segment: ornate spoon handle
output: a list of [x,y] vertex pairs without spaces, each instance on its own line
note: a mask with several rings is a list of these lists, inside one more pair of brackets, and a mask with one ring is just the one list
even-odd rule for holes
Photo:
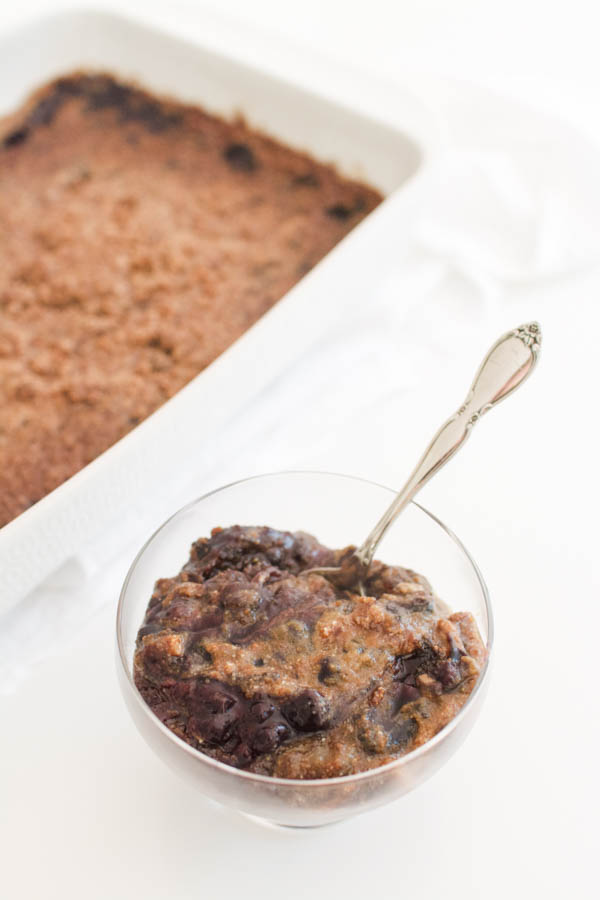
[[405,485],[355,554],[365,570],[370,566],[377,546],[391,524],[424,485],[458,450],[468,437],[473,427],[481,417],[520,386],[532,371],[539,355],[541,343],[541,330],[538,323],[533,322],[506,333],[492,347],[480,366],[465,401],[455,414],[444,423],[432,440]]

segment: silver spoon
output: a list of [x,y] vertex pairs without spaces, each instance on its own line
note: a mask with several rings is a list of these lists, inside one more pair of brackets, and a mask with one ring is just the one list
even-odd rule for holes
[[466,399],[457,412],[444,423],[435,435],[404,486],[362,544],[344,563],[343,567],[322,567],[305,570],[304,574],[313,573],[334,576],[343,572],[359,583],[361,593],[364,593],[362,583],[372,562],[377,547],[389,527],[432,476],[449,461],[463,444],[480,418],[519,387],[531,373],[537,361],[541,345],[541,330],[538,322],[532,322],[504,334],[492,347],[480,365]]

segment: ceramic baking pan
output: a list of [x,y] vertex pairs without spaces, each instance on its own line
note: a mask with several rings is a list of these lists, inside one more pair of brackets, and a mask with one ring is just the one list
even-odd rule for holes
[[109,71],[150,89],[228,116],[241,113],[251,125],[326,162],[333,162],[342,173],[365,180],[382,191],[387,199],[231,347],[155,413],[73,477],[0,530],[0,611],[19,601],[57,569],[73,562],[121,528],[140,515],[158,486],[168,485],[191,461],[200,468],[210,452],[210,438],[296,358],[340,315],[340,305],[359,302],[373,284],[373,260],[381,270],[397,250],[409,207],[410,186],[422,174],[433,149],[435,126],[413,96],[398,89],[390,115],[375,117],[329,96],[326,83],[317,92],[297,82],[276,77],[206,39],[193,41],[167,29],[111,13],[67,12],[32,22],[11,33],[0,35],[0,115],[15,109],[32,90],[54,76],[79,68]]

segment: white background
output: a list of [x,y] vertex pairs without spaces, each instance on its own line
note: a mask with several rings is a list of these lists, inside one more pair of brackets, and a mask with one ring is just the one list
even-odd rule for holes
[[[407,70],[464,78],[525,100],[562,115],[590,133],[600,137],[600,118],[597,105],[600,64],[597,39],[600,26],[600,11],[594,0],[419,0],[345,0],[305,0],[300,4],[278,0],[215,0],[211,4],[188,0],[164,3],[131,1],[111,4],[115,8],[157,8],[171,11],[174,16],[197,14],[203,7],[257,27],[263,32],[281,35],[327,54],[329,58],[349,61],[392,78]],[[0,15],[3,25],[21,19],[26,12],[76,6],[47,0],[24,0],[17,4],[3,3]],[[84,1],[78,5],[98,8],[109,5],[106,0]]]
[[[297,430],[281,428],[271,452],[256,443],[245,463],[229,460],[218,479],[289,465],[335,468],[397,484],[432,429],[461,398],[474,366],[499,329],[536,317],[542,321],[545,337],[544,357],[534,381],[484,424],[449,472],[427,488],[423,501],[453,526],[479,561],[491,589],[497,616],[497,656],[489,698],[478,725],[458,755],[430,782],[393,806],[324,831],[288,834],[262,829],[191,794],[144,747],[130,725],[116,689],[112,658],[112,606],[108,604],[74,634],[67,648],[41,662],[2,703],[2,743],[5,749],[0,815],[3,890],[8,898],[244,897],[257,898],[408,896],[412,898],[591,897],[596,895],[598,710],[596,644],[599,625],[597,554],[597,341],[600,270],[590,261],[580,269],[495,283],[473,299],[463,286],[445,280],[445,296],[429,298],[434,312],[446,302],[462,316],[469,341],[444,350],[444,329],[435,335],[424,370],[399,392],[376,395],[369,439],[349,445],[353,410],[336,411],[338,438],[302,444]],[[600,15],[594,3],[477,2],[473,0],[347,3],[305,0],[300,4],[226,0],[213,7],[324,55],[395,80],[413,72],[415,90],[422,83],[460,118],[461,141],[489,145],[492,126],[482,115],[486,87],[561,117],[591,139],[600,140],[598,38]],[[594,149],[573,143],[573,169],[585,156],[591,196],[599,184]],[[50,3],[26,3],[0,12],[0,27]],[[131,553],[127,551],[108,575],[104,589],[115,594]],[[510,105],[490,97],[489,102],[510,132]],[[390,424],[388,403],[398,401],[407,430]],[[199,21],[191,2],[170,6],[173,15]],[[559,123],[540,123],[540,145],[547,147],[552,130],[565,134]],[[285,54],[271,40],[270,59],[285,69]],[[600,235],[583,226],[581,237],[600,249]],[[445,93],[448,77],[472,83]],[[323,428],[332,410],[322,405]]]

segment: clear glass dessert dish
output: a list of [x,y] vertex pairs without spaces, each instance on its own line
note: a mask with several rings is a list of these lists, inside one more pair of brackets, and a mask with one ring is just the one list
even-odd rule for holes
[[136,640],[156,579],[175,575],[186,560],[192,541],[209,534],[214,526],[264,525],[283,530],[309,532],[328,547],[340,548],[359,543],[390,502],[395,492],[378,484],[344,475],[313,472],[285,472],[249,478],[215,490],[179,510],[157,530],[137,555],[123,585],[117,613],[117,662],[122,693],[136,726],[148,744],[171,767],[208,798],[245,814],[279,825],[305,827],[325,825],[367,811],[401,797],[436,772],[461,744],[477,717],[486,691],[493,634],[492,613],[487,589],[477,565],[455,535],[433,515],[416,503],[411,503],[381,542],[376,556],[387,563],[408,567],[426,576],[436,594],[453,610],[473,613],[488,653],[487,661],[474,688],[459,713],[428,742],[387,765],[349,776],[310,780],[292,780],[259,775],[220,763],[188,745],[162,724],[143,699],[133,680],[133,662]]

